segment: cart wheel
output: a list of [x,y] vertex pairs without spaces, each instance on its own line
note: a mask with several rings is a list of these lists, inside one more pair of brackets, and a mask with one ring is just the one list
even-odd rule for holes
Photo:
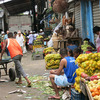
[[10,68],[9,71],[9,77],[11,81],[14,81],[16,77],[15,70],[12,68]]

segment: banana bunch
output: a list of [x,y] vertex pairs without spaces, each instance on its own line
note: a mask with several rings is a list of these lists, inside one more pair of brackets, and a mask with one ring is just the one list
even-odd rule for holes
[[60,54],[49,54],[45,56],[46,65],[46,69],[54,69],[59,68],[59,66],[61,58]]
[[76,76],[75,80],[75,85],[74,83],[75,90],[79,92],[80,93],[81,92],[80,85],[81,74],[85,71],[83,70],[85,69],[80,68],[76,69],[77,78]]
[[39,39],[43,38],[43,36],[39,35],[36,37]]
[[97,62],[97,67],[100,71],[100,60],[98,61]]
[[49,47],[44,49],[44,53],[46,54],[50,52],[54,52],[54,51],[53,47]]
[[76,91],[79,91],[77,92],[81,93],[80,84],[78,84],[75,82],[74,86]]

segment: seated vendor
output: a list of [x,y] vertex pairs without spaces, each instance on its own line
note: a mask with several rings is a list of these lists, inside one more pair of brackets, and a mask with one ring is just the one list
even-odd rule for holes
[[[60,54],[62,58],[62,59],[60,63],[59,69],[55,71],[52,71],[49,77],[50,77],[50,81],[51,81],[53,87],[56,94],[57,95],[49,97],[49,99],[60,99],[59,92],[57,86],[60,86],[65,87],[69,85],[73,85],[75,83],[76,73],[75,72],[78,67],[79,66],[75,65],[75,58],[73,57],[67,56],[68,53],[67,50],[63,49],[60,50]],[[62,72],[62,69],[64,72],[63,76],[62,74],[61,76]],[[79,56],[77,54],[78,54],[80,53],[77,53],[76,56]],[[73,53],[75,54],[75,52]]]

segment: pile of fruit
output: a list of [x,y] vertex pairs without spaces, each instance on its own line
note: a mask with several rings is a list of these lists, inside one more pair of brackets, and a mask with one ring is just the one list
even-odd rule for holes
[[82,48],[83,52],[90,51],[91,49],[91,51],[95,49],[91,47],[88,43],[88,41],[84,41],[83,45],[81,45],[81,50]]
[[34,45],[42,45],[44,43],[41,41],[35,40],[34,43]]
[[45,42],[46,41],[50,40],[50,38],[44,38]]
[[53,52],[54,52],[54,51],[53,47],[47,47],[49,48],[45,48],[43,52],[45,54],[49,54]]
[[75,80],[75,85],[74,83],[75,90],[79,92],[80,94],[81,91],[80,86],[80,82],[81,76],[84,71],[84,69],[80,68],[76,69],[77,78],[76,76]]
[[100,73],[96,73],[98,74],[94,75],[98,77],[98,79],[94,79],[95,78],[94,76],[93,81],[92,80],[88,83],[88,87],[89,87],[91,93],[94,100],[100,100]]
[[100,71],[100,62],[99,64],[100,60],[100,53],[91,53],[89,54],[83,54],[79,55],[75,62],[77,65],[78,63],[78,66],[82,68],[83,70],[84,68],[84,71],[87,75],[92,76],[94,72],[95,73],[96,73]]
[[42,39],[44,37],[40,35],[39,36],[38,34],[37,39]]
[[82,54],[78,56],[75,62],[77,64],[78,64],[79,67],[76,71],[77,77],[75,79],[75,85],[74,83],[75,90],[78,90],[76,91],[81,92],[80,85],[80,81],[81,77],[86,79],[87,80],[91,81],[89,80],[99,79],[95,76],[93,76],[95,72],[96,73],[100,72],[100,53],[91,53],[89,54]]
[[45,56],[46,65],[46,69],[55,69],[59,68],[59,66],[61,58],[60,54],[49,54]]

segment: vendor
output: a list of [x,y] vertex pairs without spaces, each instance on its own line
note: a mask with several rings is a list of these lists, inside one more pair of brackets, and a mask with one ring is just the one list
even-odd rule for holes
[[98,35],[96,41],[96,46],[97,52],[100,52],[100,27],[96,26],[93,28],[93,33]]
[[95,46],[92,42],[91,43],[89,38],[85,38],[84,41],[88,41],[88,44],[95,49],[97,48]]
[[[52,74],[50,74],[49,78],[50,76],[50,80],[51,82],[53,87],[56,94],[57,95],[49,97],[49,99],[60,99],[59,92],[57,86],[60,86],[65,87],[69,85],[71,85],[75,83],[76,73],[75,72],[78,67],[79,66],[75,65],[75,61],[74,57],[67,56],[68,53],[67,50],[63,49],[61,49],[60,52],[61,57],[63,58],[60,63],[59,69],[55,71],[52,71]],[[64,75],[60,75],[62,74],[62,70],[64,70]],[[75,52],[74,53],[75,55]]]
[[39,35],[42,35],[44,38],[44,33],[42,29],[40,29],[40,31]]
[[77,48],[78,47],[74,44],[73,44],[71,39],[68,39],[68,44],[67,49],[69,49],[73,51],[76,47]]

